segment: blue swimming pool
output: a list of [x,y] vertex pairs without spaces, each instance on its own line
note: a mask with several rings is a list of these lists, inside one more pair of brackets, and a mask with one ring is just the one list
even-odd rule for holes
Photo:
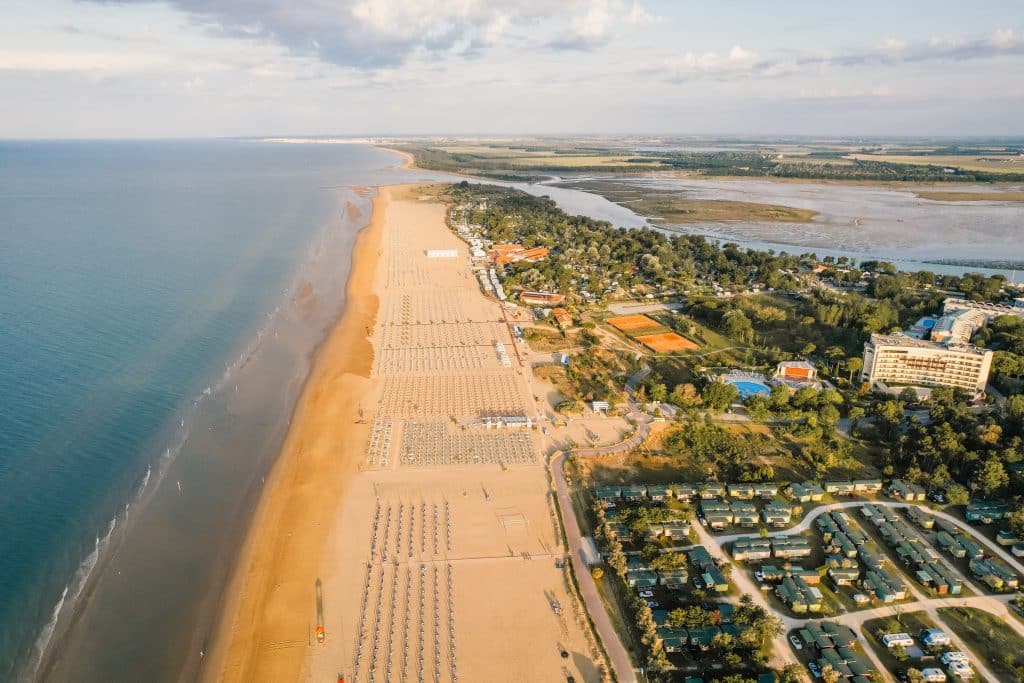
[[751,396],[759,394],[768,395],[770,391],[769,387],[759,382],[748,380],[734,380],[729,382],[738,388],[740,399],[745,399]]

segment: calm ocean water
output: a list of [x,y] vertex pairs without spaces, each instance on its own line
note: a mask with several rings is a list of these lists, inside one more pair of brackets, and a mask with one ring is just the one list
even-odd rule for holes
[[[2,142],[0,151],[0,681],[34,673],[41,649],[55,633],[67,642],[46,677],[71,680],[175,680],[196,663],[211,616],[249,509],[279,443],[313,347],[341,308],[351,243],[369,212],[369,198],[349,186],[396,182],[398,159],[384,150],[355,145],[290,145],[235,141],[195,142]],[[364,218],[354,220],[343,211],[347,201],[361,208]],[[295,291],[308,281],[314,294],[296,303]]]

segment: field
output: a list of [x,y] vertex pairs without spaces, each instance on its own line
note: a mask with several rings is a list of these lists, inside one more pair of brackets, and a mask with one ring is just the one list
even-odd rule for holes
[[814,220],[817,211],[775,204],[713,199],[689,199],[677,194],[640,187],[630,183],[611,180],[580,180],[561,184],[562,186],[598,194],[652,220],[673,224],[738,221],[806,223]]
[[654,220],[672,223],[718,222],[727,221],[790,222],[799,223],[811,222],[818,213],[814,211],[779,205],[727,200],[701,199],[687,199],[671,195],[649,195],[625,204],[631,209]]
[[913,155],[851,154],[849,158],[862,160],[914,165],[938,166],[962,169],[972,171],[981,171],[993,173],[1017,173],[1024,172],[1024,159],[1018,157],[994,155],[990,156],[956,155]]
[[699,348],[697,344],[673,332],[639,336],[635,339],[655,352],[668,352],[697,350]]
[[951,191],[924,191],[915,193],[917,197],[928,200],[937,201],[987,201],[1024,202],[1024,192],[1018,191],[994,192],[973,192]]
[[995,673],[1004,681],[1024,681],[1024,640],[1011,629],[1005,627],[998,618],[982,610],[966,608],[940,608],[939,613],[945,621],[975,654],[984,659]]
[[873,647],[880,659],[891,671],[898,667],[916,666],[920,668],[924,665],[914,660],[899,661],[893,651],[882,644],[878,634],[905,632],[916,636],[922,630],[937,626],[926,614],[919,612],[908,612],[900,615],[898,619],[894,617],[884,617],[865,621],[862,628],[862,633],[869,646]]
[[644,315],[628,315],[608,319],[607,322],[618,330],[625,332],[640,329],[652,328],[661,326],[659,323]]
[[562,170],[566,171],[590,169],[598,170],[613,169],[624,171],[665,169],[665,165],[657,158],[641,158],[627,150],[599,149],[591,147],[577,147],[570,145],[547,145],[542,148],[501,145],[445,144],[403,147],[415,156],[418,166],[440,170],[458,170],[464,172],[531,170]]

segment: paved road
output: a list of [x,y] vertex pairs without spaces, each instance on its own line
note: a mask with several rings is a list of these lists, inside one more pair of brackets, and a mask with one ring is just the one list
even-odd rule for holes
[[651,372],[651,368],[645,365],[627,380],[625,387],[627,391],[627,405],[630,411],[630,416],[636,425],[634,434],[626,440],[615,444],[586,448],[578,448],[571,450],[574,454],[587,457],[609,455],[625,452],[637,447],[645,441],[649,433],[652,418],[644,413],[633,399],[633,393],[637,385]]
[[636,677],[630,657],[613,625],[601,600],[596,584],[584,559],[582,535],[571,500],[571,496],[564,469],[565,453],[559,451],[551,459],[551,468],[556,490],[557,498],[568,543],[570,556],[584,602],[610,660],[616,679],[621,683],[636,683]]

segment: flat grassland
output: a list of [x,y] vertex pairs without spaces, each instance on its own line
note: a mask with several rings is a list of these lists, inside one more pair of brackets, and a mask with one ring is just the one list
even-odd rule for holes
[[875,154],[850,154],[848,158],[860,160],[913,165],[938,166],[957,168],[972,171],[981,171],[995,173],[1019,173],[1024,171],[1024,159],[1017,157],[994,155],[990,156],[958,155],[897,155]]
[[633,330],[660,327],[661,324],[644,315],[628,315],[619,317],[609,318],[606,322],[619,330],[625,332]]
[[699,346],[690,340],[673,332],[654,334],[635,337],[635,339],[655,352],[667,352],[697,350]]
[[548,147],[543,149],[482,145],[428,145],[430,152],[448,157],[447,161],[469,169],[478,164],[481,168],[493,169],[497,168],[520,169],[532,168],[539,169],[560,169],[614,167],[636,167],[646,169],[668,168],[658,158],[647,159],[628,153],[598,150],[592,148]]
[[670,223],[720,222],[733,221],[776,222],[806,223],[812,221],[818,212],[811,210],[779,205],[728,200],[684,199],[679,197],[660,195],[644,197],[628,204],[629,208],[654,220]]
[[943,619],[976,655],[982,658],[1001,679],[1006,681],[1020,680],[1020,671],[1024,664],[1024,640],[1013,630],[1004,626],[998,617],[979,609],[954,607],[937,610]]
[[988,192],[938,191],[923,191],[914,193],[918,198],[935,201],[958,201],[962,202],[973,201],[992,201],[1015,202],[1024,202],[1024,191]]

